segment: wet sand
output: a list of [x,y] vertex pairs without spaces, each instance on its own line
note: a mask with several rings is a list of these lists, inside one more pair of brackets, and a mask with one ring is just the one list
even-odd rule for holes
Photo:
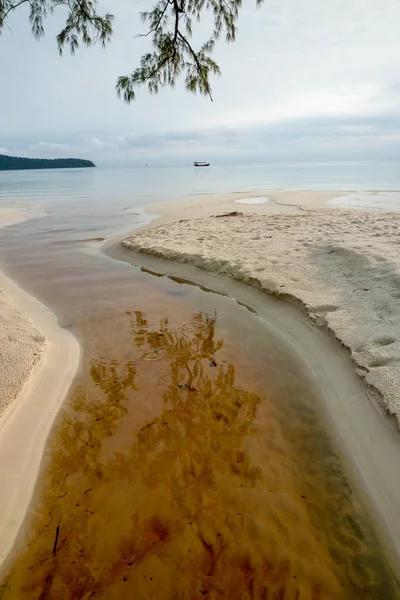
[[1,390],[0,405],[0,428],[6,416],[12,411],[16,401],[28,379],[40,362],[46,347],[46,339],[18,305],[15,298],[5,293],[2,284],[2,277],[0,272],[0,346],[1,350],[0,373],[0,386]]
[[[352,409],[352,431],[360,443],[352,442],[348,424],[341,419],[337,407],[332,410],[333,419],[352,461],[356,464],[355,475],[368,494],[382,527],[381,532],[394,550],[394,561],[398,566],[400,553],[400,522],[395,507],[400,503],[400,488],[394,467],[400,459],[399,439],[387,446],[387,434],[392,441],[391,423],[377,403],[399,418],[398,390],[399,378],[398,292],[397,288],[398,254],[396,246],[396,232],[399,226],[399,213],[338,210],[328,210],[329,197],[316,194],[285,191],[276,193],[268,192],[267,203],[248,206],[242,203],[249,195],[240,194],[192,199],[184,204],[188,219],[177,219],[180,203],[170,203],[151,208],[160,212],[160,220],[151,227],[123,243],[134,251],[131,260],[126,252],[124,260],[137,261],[136,251],[198,266],[208,271],[227,275],[294,303],[316,323],[336,337],[350,352],[358,374],[366,383],[370,393]],[[212,215],[222,215],[234,211],[243,211],[243,217],[208,218]]]
[[217,313],[190,310],[178,295],[170,302],[163,318],[152,320],[151,302],[147,313],[134,310],[116,314],[106,339],[94,340],[83,375],[63,409],[48,446],[39,485],[16,551],[3,580],[3,598],[123,598],[132,593],[136,599],[156,598],[255,598],[267,595],[291,598],[397,598],[397,591],[362,506],[347,479],[318,414],[314,386],[295,359],[291,359],[271,336],[267,344],[260,344],[255,326],[248,328],[253,316],[243,307],[237,307],[249,337],[245,348],[238,351],[237,344],[218,323]]
[[400,574],[400,520],[397,509],[400,501],[400,486],[397,475],[397,465],[400,458],[400,440],[397,424],[380,406],[377,400],[359,376],[349,355],[337,340],[327,334],[321,326],[311,321],[301,306],[280,300],[244,284],[214,273],[210,273],[198,268],[133,252],[116,243],[107,247],[107,253],[117,259],[140,265],[145,269],[169,277],[174,281],[195,282],[203,289],[209,289],[225,294],[261,317],[304,362],[304,367],[312,376],[314,383],[319,389],[318,407],[323,410],[323,419],[339,451],[343,465],[357,487],[395,572]]
[[[23,302],[24,296],[14,291],[18,288],[12,286],[12,282],[5,277],[0,270],[0,345],[1,349],[0,378],[1,393],[0,402],[0,428],[4,425],[5,418],[11,416],[17,400],[24,386],[40,363],[46,348],[46,338],[35,323],[35,303],[27,305]],[[29,212],[13,208],[0,207],[0,229],[24,221]]]
[[[30,502],[36,482],[44,447],[53,422],[70,386],[79,363],[79,347],[74,337],[68,332],[58,327],[55,317],[44,306],[27,294],[0,271],[0,339],[1,353],[0,380],[2,396],[0,400],[0,478],[2,492],[0,496],[0,566],[11,549]],[[0,228],[14,225],[38,214],[37,210],[2,209],[0,211]]]
[[278,296],[294,298],[304,306],[310,318],[324,326],[348,348],[361,376],[378,393],[383,407],[400,422],[400,316],[399,278],[400,264],[398,241],[400,226],[400,213],[377,211],[310,209],[296,212],[265,215],[226,213],[217,204],[215,217],[181,221],[147,229],[123,240],[122,244],[136,251],[195,265],[209,271],[224,274]]
[[14,224],[20,222],[22,222],[25,218],[24,214],[20,210],[13,208],[0,208],[0,228]]
[[193,286],[162,278],[87,251],[87,239],[103,237],[99,231],[66,234],[60,221],[53,226],[19,224],[0,245],[7,249],[7,269],[59,316],[60,322],[81,340],[82,367],[48,441],[33,501],[14,549],[2,571],[2,599],[50,599],[150,597],[215,598],[277,597],[298,598],[399,598],[399,592],[359,495],[350,483],[321,411],[320,393],[303,361],[260,317],[234,301]]
[[[26,344],[25,335],[39,336],[39,340],[45,340],[45,350],[38,363],[26,371],[22,369],[18,358],[19,371],[17,380],[13,377],[12,384],[18,395],[7,407],[0,420],[0,479],[2,492],[0,496],[0,565],[11,549],[20,525],[28,508],[34,489],[46,440],[58,411],[67,393],[77,369],[79,361],[79,345],[71,334],[58,326],[55,317],[42,305],[20,289],[9,279],[0,273],[0,289],[8,295],[24,316],[24,330],[17,331],[17,344]],[[2,354],[6,356],[8,344],[6,340]],[[32,320],[38,330],[33,329],[28,317]],[[20,325],[14,319],[12,323],[13,327]],[[28,352],[25,346],[24,355]],[[37,350],[37,343],[33,349]]]

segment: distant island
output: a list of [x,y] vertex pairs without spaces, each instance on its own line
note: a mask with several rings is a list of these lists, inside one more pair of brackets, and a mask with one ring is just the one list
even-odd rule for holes
[[74,158],[44,159],[34,159],[9,156],[0,154],[0,170],[9,170],[42,169],[76,168],[87,168],[96,166],[92,161]]

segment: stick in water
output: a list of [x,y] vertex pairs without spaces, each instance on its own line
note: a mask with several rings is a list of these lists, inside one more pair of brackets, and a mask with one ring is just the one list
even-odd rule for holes
[[53,549],[53,556],[56,552],[57,550],[58,536],[59,538],[60,525],[58,525],[56,529],[56,533],[55,538]]

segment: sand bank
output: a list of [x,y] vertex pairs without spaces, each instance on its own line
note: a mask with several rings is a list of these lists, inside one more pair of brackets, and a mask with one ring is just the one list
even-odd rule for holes
[[45,349],[46,339],[33,325],[31,321],[22,313],[9,295],[0,290],[0,384],[1,388],[0,407],[0,426],[8,411],[12,409],[13,402],[17,398],[35,365],[39,362]]
[[[262,291],[304,308],[312,320],[302,318],[300,312],[293,321],[287,317],[288,304],[279,302],[274,318],[277,327],[305,359],[320,386],[344,459],[363,492],[395,571],[399,574],[400,542],[400,518],[398,514],[400,491],[396,469],[400,459],[400,439],[398,429],[400,414],[400,264],[399,241],[400,213],[329,209],[329,201],[341,194],[285,191],[276,193],[266,191],[259,195],[270,198],[269,202],[257,205],[238,204],[236,199],[256,196],[255,192],[206,197],[150,207],[159,217],[154,226],[137,232],[121,244],[119,251],[111,246],[106,250],[111,256],[139,264],[146,259],[150,270],[174,274],[201,283],[201,270],[191,275],[190,264],[209,272],[214,282],[204,284],[212,289],[218,289],[218,276],[227,276],[262,290],[256,291],[244,285],[239,295],[231,289],[228,278],[219,289],[256,309],[259,314],[269,319],[272,309]],[[359,387],[350,383],[347,365],[336,363],[346,354],[359,376]],[[321,342],[326,338],[323,329],[330,330],[335,347],[331,353]],[[239,210],[245,214],[241,217],[209,218],[220,213]],[[265,299],[255,304],[254,293],[261,294]],[[172,259],[178,262],[155,260],[153,256]],[[344,346],[349,352],[338,352],[338,345]],[[387,412],[394,414],[397,419],[390,419]],[[140,256],[131,250],[142,252]]]
[[[337,195],[313,197],[310,203],[308,194],[282,193],[276,205],[273,193],[266,192],[262,195],[272,197],[272,202],[255,206],[235,203],[237,196],[223,199],[190,200],[186,205],[186,213],[191,219],[170,222],[179,212],[178,204],[153,207],[160,215],[161,225],[142,230],[122,243],[121,250],[125,260],[142,263],[130,250],[137,250],[149,262],[155,256],[197,266],[206,271],[238,280],[305,309],[311,319],[301,333],[287,317],[286,311],[278,310],[276,324],[307,361],[321,388],[339,443],[345,453],[343,457],[362,491],[394,569],[399,575],[400,543],[400,520],[397,509],[400,501],[400,487],[396,471],[400,456],[400,440],[398,429],[400,418],[400,264],[399,242],[400,213],[329,209],[327,201]],[[348,381],[344,364],[333,366],[342,352],[329,353],[321,346],[315,329],[308,338],[305,329],[313,323],[331,332],[333,340],[346,348],[366,394],[348,385],[347,394],[341,384]],[[239,217],[209,217],[233,210],[243,212]],[[186,266],[167,262],[162,268],[167,273]],[[242,300],[263,315],[262,302],[256,307],[251,296],[248,301],[243,296]],[[380,407],[397,418],[392,421]],[[150,264],[149,268],[157,271],[161,267]],[[265,319],[272,312],[265,306]]]
[[[46,339],[34,326],[29,318],[20,311],[18,304],[0,288],[0,382],[2,394],[0,398],[0,428],[6,417],[6,413],[12,409],[13,403],[20,393],[32,370],[39,362],[45,349]],[[24,221],[28,213],[15,208],[0,207],[0,228],[9,226]],[[0,273],[0,278],[4,279]]]
[[0,506],[0,565],[10,551],[24,517],[32,495],[45,443],[52,424],[72,381],[79,363],[79,346],[72,334],[58,327],[55,317],[41,304],[23,291],[9,279],[0,273],[0,319],[2,324],[0,331],[0,345],[2,360],[0,366],[0,378],[3,401],[3,412],[0,422],[0,479],[1,483]]
[[295,298],[305,307],[310,317],[319,324],[327,327],[350,351],[359,373],[370,387],[378,391],[383,406],[400,421],[400,254],[399,249],[400,213],[316,209],[291,213],[196,219],[147,229],[122,242],[125,247],[153,255],[190,263],[205,269],[229,276],[279,296]]
[[221,194],[211,194],[198,196],[177,202],[166,202],[154,204],[149,207],[150,213],[159,215],[158,222],[170,222],[176,220],[210,216],[219,212],[224,212],[236,210],[248,214],[269,214],[273,212],[301,211],[311,208],[328,206],[330,201],[339,202],[348,195],[343,193],[335,192],[300,191],[294,190],[268,190],[266,191],[250,191]]
[[[400,501],[400,489],[395,467],[400,459],[400,440],[396,426],[380,409],[377,401],[400,421],[400,261],[399,244],[400,214],[323,208],[330,197],[314,198],[314,206],[294,193],[279,199],[285,206],[273,206],[274,202],[252,206],[235,203],[237,197],[229,197],[221,203],[212,199],[189,201],[186,211],[194,218],[200,213],[208,216],[168,224],[179,208],[177,204],[158,208],[162,225],[142,230],[123,242],[122,253],[133,256],[130,250],[139,251],[148,262],[155,256],[195,265],[208,272],[230,277],[302,306],[315,324],[312,332],[309,320],[289,319],[286,311],[278,307],[274,317],[278,330],[284,334],[305,359],[319,384],[348,467],[363,494],[393,568],[399,575],[400,541],[400,520],[397,509]],[[347,348],[361,378],[359,387],[350,382],[347,365],[339,364],[341,352],[329,350],[317,334],[319,326],[330,331],[335,339]],[[241,300],[263,315],[263,303],[242,292]],[[238,210],[246,214],[236,217],[209,217],[227,210]],[[168,273],[186,266],[169,264],[161,268]],[[265,318],[269,318],[274,309],[269,305],[264,307]],[[239,299],[235,292],[224,284],[223,291]],[[150,263],[148,268],[159,271],[160,267]],[[141,263],[135,256],[132,262]],[[211,289],[218,285],[217,279]]]
[[26,217],[23,211],[13,208],[8,208],[0,207],[0,228],[18,223],[25,220]]
[[23,204],[18,205],[18,202],[8,202],[2,204],[0,207],[0,229],[9,226],[17,224],[23,221],[42,217],[46,215],[41,204],[30,205]]
[[302,212],[311,208],[328,207],[331,201],[338,202],[347,195],[340,192],[299,191],[295,190],[269,190],[264,191],[247,191],[219,194],[208,194],[191,197],[177,201],[169,201],[148,205],[139,213],[137,207],[129,207],[124,210],[129,214],[139,214],[145,217],[135,223],[135,227],[131,222],[125,230],[116,233],[105,241],[101,246],[101,250],[104,254],[115,257],[114,248],[128,236],[132,235],[139,229],[143,231],[158,225],[172,223],[177,221],[205,217],[225,212],[239,211],[245,214],[262,215],[285,212]]

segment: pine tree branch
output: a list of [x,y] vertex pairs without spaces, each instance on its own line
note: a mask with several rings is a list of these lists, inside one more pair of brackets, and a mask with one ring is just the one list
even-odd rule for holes
[[144,83],[152,79],[161,69],[173,56],[173,54],[171,54],[163,59],[151,73],[147,76],[146,77],[143,83]]
[[[184,73],[186,89],[191,92],[206,95],[213,101],[209,77],[220,73],[218,66],[211,57],[215,41],[225,32],[227,42],[234,41],[237,28],[236,23],[243,0],[146,0],[156,2],[151,11],[139,13],[148,26],[148,32],[134,37],[145,37],[152,36],[153,51],[145,54],[141,57],[140,64],[130,75],[119,77],[116,86],[118,95],[123,95],[125,102],[134,101],[136,88],[146,83],[151,93],[156,93],[163,87],[169,86],[174,87],[177,79]],[[102,16],[97,12],[97,0],[0,0],[0,34],[6,23],[6,19],[13,10],[26,3],[30,5],[30,19],[32,26],[32,33],[38,39],[44,35],[43,22],[48,13],[58,6],[66,6],[67,12],[64,27],[57,37],[58,48],[61,55],[64,46],[69,46],[71,53],[75,52],[81,43],[88,46],[100,43],[104,46],[111,40],[113,15],[109,14]],[[191,44],[193,21],[199,21],[208,10],[212,13],[213,31],[207,42],[196,52]],[[255,0],[258,7],[264,0]]]
[[174,48],[173,55],[173,62],[174,62],[176,54],[177,49],[176,46],[177,38],[179,31],[179,19],[180,17],[179,12],[180,12],[177,0],[173,0],[175,15],[175,26],[173,44]]
[[31,3],[28,1],[30,0],[20,0],[17,4],[11,5],[6,12],[2,13],[0,10],[0,24],[4,24],[3,23],[8,14],[17,8],[21,5],[27,2]]
[[190,44],[186,37],[182,35],[181,31],[177,31],[179,36],[183,42],[187,47],[195,62],[199,75],[201,78],[205,87],[210,98],[211,102],[213,102],[213,98],[211,93],[211,89],[207,79],[203,73],[203,69],[199,61],[198,56]]
[[171,0],[167,0],[156,25],[145,34],[138,34],[134,37],[137,38],[147,37],[151,34],[157,31],[168,7],[171,4]]

